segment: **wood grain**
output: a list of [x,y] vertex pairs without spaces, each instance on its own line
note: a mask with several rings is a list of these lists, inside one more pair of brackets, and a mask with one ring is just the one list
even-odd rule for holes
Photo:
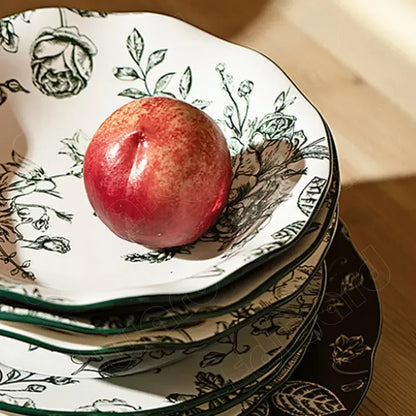
[[[318,44],[283,15],[278,1],[256,0],[202,1],[184,0],[170,1],[110,0],[57,0],[52,4],[88,9],[111,10],[151,10],[176,16],[219,36],[260,51],[277,62],[320,110],[334,131],[341,162],[343,188],[340,201],[341,216],[348,226],[358,249],[373,270],[380,292],[383,311],[383,333],[377,356],[373,381],[367,397],[358,411],[356,416],[416,416],[416,280],[413,261],[416,253],[416,121],[402,111],[380,91],[367,84],[360,75],[339,62],[324,45]],[[0,17],[29,8],[51,6],[52,2],[43,0],[16,0],[0,2]]]

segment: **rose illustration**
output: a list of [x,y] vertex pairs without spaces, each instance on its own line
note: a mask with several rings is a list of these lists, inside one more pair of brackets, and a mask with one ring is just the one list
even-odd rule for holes
[[[222,215],[211,232],[217,232],[216,239],[225,243],[231,243],[235,246],[240,243],[254,237],[261,226],[265,226],[276,206],[285,200],[290,193],[291,181],[287,181],[289,174],[297,174],[297,172],[289,170],[290,162],[297,148],[288,140],[282,138],[277,140],[267,140],[255,147],[249,146],[233,157],[233,178],[228,203]],[[206,238],[211,237],[207,234]]]
[[31,54],[33,83],[44,94],[58,98],[70,97],[77,94],[85,88],[91,76],[93,65],[92,57],[97,54],[97,49],[88,37],[81,35],[76,27],[64,27],[54,28],[44,28],[33,44]]
[[285,136],[291,137],[293,134],[293,128],[295,124],[296,117],[282,114],[283,113],[269,113],[260,121],[258,126],[257,131],[264,135],[266,140],[270,140],[275,139],[279,137]]
[[15,53],[18,51],[19,37],[16,35],[13,24],[9,19],[0,19],[0,48],[1,48],[8,52]]

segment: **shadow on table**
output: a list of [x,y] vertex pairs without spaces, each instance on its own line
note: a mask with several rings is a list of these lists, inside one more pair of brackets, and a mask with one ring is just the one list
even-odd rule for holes
[[350,230],[353,240],[363,257],[370,265],[382,297],[384,291],[390,284],[394,276],[395,283],[399,281],[402,288],[407,286],[408,290],[403,292],[405,296],[415,293],[416,287],[414,276],[414,253],[416,253],[416,241],[414,237],[416,233],[416,175],[411,177],[395,178],[385,180],[347,185],[342,188],[340,199],[340,215]]
[[[340,209],[341,217],[348,227],[355,245],[369,267],[376,282],[382,305],[383,321],[383,328],[381,340],[375,364],[374,380],[368,396],[357,415],[379,414],[381,410],[378,406],[380,391],[384,395],[381,403],[398,403],[397,414],[413,414],[412,400],[397,400],[396,392],[404,386],[412,385],[414,372],[409,367],[410,363],[416,363],[416,351],[414,344],[416,305],[415,301],[416,291],[415,267],[416,239],[416,176],[410,176],[355,184],[343,187],[340,200]],[[395,377],[390,376],[394,373]]]
[[416,242],[415,238],[416,230],[416,175],[411,177],[395,178],[384,180],[347,185],[342,188],[340,200],[340,211],[341,217],[350,230],[354,241],[361,254],[371,266],[379,290],[383,296],[383,288],[388,286],[392,278],[403,280],[403,285],[406,284],[414,297],[416,293],[416,287],[414,283],[414,253],[416,253]]

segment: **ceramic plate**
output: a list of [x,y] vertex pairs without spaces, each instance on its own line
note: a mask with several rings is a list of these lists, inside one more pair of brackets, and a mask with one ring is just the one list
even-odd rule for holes
[[[199,372],[195,381],[199,395],[194,394],[186,398],[198,403],[189,410],[182,406],[183,395],[175,393],[165,399],[170,405],[162,409],[158,409],[156,414],[152,410],[145,411],[139,406],[135,407],[120,399],[99,399],[91,405],[83,406],[74,412],[45,413],[55,415],[82,414],[112,414],[116,413],[131,414],[155,414],[174,416],[192,414],[196,411],[203,412],[214,409],[219,410],[224,406],[229,407],[235,405],[240,399],[240,394],[245,393],[241,398],[249,397],[250,392],[254,392],[258,389],[254,387],[258,381],[267,380],[273,373],[283,377],[288,371],[292,371],[294,366],[299,363],[299,354],[305,350],[305,346],[310,338],[311,328],[305,328],[305,333],[288,351],[287,357],[282,355],[270,368],[265,368],[265,374],[260,376],[255,380],[251,379],[240,383],[236,386],[226,377],[209,373]],[[38,374],[39,381],[47,384],[47,388],[56,385],[65,385],[74,383],[73,378],[52,376],[48,377]],[[40,414],[29,401],[22,413]],[[31,384],[28,390],[40,392],[45,391],[38,387],[42,384]],[[205,393],[209,400],[205,402],[199,398]],[[6,403],[14,400],[9,398],[5,398]],[[18,372],[19,377],[23,374]],[[105,380],[110,384],[109,379]],[[171,413],[170,409],[175,409]],[[25,373],[29,375],[34,373]],[[16,383],[20,384],[20,380]]]
[[[94,379],[53,375],[42,375],[1,366],[4,382],[0,384],[0,409],[4,401],[19,403],[24,406],[38,409],[39,414],[57,414],[63,411],[84,411],[88,413],[96,413],[98,406],[114,402],[123,406],[124,413],[129,413],[134,411],[161,414],[208,403],[211,409],[223,402],[213,400],[224,393],[230,395],[234,391],[266,374],[276,365],[284,366],[287,350],[296,353],[295,345],[304,345],[303,341],[308,335],[325,290],[325,273],[317,273],[296,298],[283,307],[272,310],[268,314],[246,326],[232,336],[225,337],[214,345],[191,355],[185,360],[153,372],[147,372],[140,375]],[[79,373],[94,369],[80,366]],[[1,388],[8,391],[2,396]],[[22,406],[19,411],[26,411]]]
[[[204,356],[206,349],[216,349],[219,345],[224,343],[225,338],[234,339],[248,327],[255,327],[257,322],[266,322],[273,314],[282,321],[282,328],[286,324],[285,319],[294,325],[299,325],[299,312],[291,312],[298,307],[305,310],[314,303],[305,299],[305,305],[299,304],[299,300],[313,294],[316,301],[318,283],[322,283],[322,273],[318,270],[299,291],[286,302],[264,302],[263,307],[259,306],[258,310],[247,308],[235,311],[230,320],[222,320],[220,316],[215,323],[212,339],[206,341],[207,335],[202,332],[200,341],[189,338],[187,342],[176,344],[176,348],[166,348],[162,346],[135,352],[134,339],[126,341],[120,335],[118,343],[111,344],[106,348],[97,348],[88,351],[88,355],[75,355],[65,342],[67,337],[64,333],[61,338],[52,331],[43,330],[31,344],[17,340],[26,328],[25,336],[30,340],[31,334],[28,328],[0,326],[1,332],[14,331],[10,337],[1,337],[1,356],[4,363],[22,370],[52,375],[69,376],[99,377],[111,372],[108,368],[117,368],[117,375],[132,374],[150,369],[163,367],[168,363],[186,358],[193,354]],[[50,350],[34,346],[39,344],[47,344]],[[77,348],[82,348],[83,338],[79,338]],[[253,338],[253,342],[257,345],[260,338]],[[57,352],[62,350],[70,352],[66,353]],[[55,374],[48,374],[51,370]]]
[[[41,305],[76,309],[102,306],[132,300],[139,304],[171,302],[173,295],[200,296],[227,284],[268,258],[288,248],[302,235],[325,195],[332,174],[328,134],[319,113],[276,65],[258,53],[216,38],[174,18],[149,13],[121,14],[84,13],[66,9],[40,9],[2,20],[2,35],[9,40],[1,42],[0,119],[4,139],[0,145],[1,255],[2,295],[27,302],[35,300]],[[82,178],[83,155],[89,139],[106,116],[129,100],[149,95],[174,96],[201,108],[217,121],[226,136],[233,160],[234,179],[227,207],[215,227],[195,244],[162,251],[150,251],[117,238],[95,217],[85,195]],[[253,252],[265,244],[274,245],[273,251],[252,256]]]
[[288,416],[293,415],[314,416],[318,414],[336,416],[354,416],[368,389],[371,381],[375,356],[381,330],[381,311],[375,283],[368,268],[352,244],[347,229],[341,223],[333,244],[327,256],[328,274],[327,292],[322,306],[318,314],[318,324],[314,331],[314,339],[301,363],[287,382],[282,384],[278,382],[267,384],[247,401],[239,404],[240,411],[228,415]]
[[[0,305],[0,319],[66,329],[80,334],[72,336],[72,345],[80,336],[85,345],[76,349],[95,349],[118,345],[121,337],[124,344],[134,339],[136,345],[145,344],[190,343],[202,338],[210,337],[219,332],[216,323],[219,319],[224,322],[236,322],[235,312],[240,309],[259,310],[266,304],[289,296],[301,286],[325,253],[337,218],[337,212],[333,213],[337,203],[338,176],[334,175],[334,179],[324,204],[311,225],[296,247],[279,257],[279,261],[274,260],[263,265],[240,280],[238,285],[225,288],[213,296],[187,304],[182,304],[169,308],[155,307],[136,314],[131,311],[106,317],[103,312],[80,317],[72,316],[64,317],[34,310],[15,307],[6,304]],[[93,334],[114,334],[105,338],[101,336],[92,337],[90,336],[82,337],[81,332]],[[150,326],[159,330],[145,330]],[[90,340],[90,348],[85,340]],[[131,335],[125,334],[132,331]]]
[[[258,397],[258,401],[261,401],[262,395],[257,393],[274,381],[281,384],[285,382],[290,376],[294,370],[304,357],[307,347],[311,339],[310,335],[306,340],[305,345],[294,354],[292,358],[285,363],[285,365],[278,369],[272,369],[267,375],[240,389],[235,395],[237,399],[225,402],[225,406],[220,407],[224,410],[214,416],[237,416],[243,411],[247,403],[251,397]],[[213,412],[209,411],[204,413],[204,416],[213,414]]]
[[[277,387],[275,383],[267,384],[248,399],[228,410],[218,413],[218,408],[213,413],[223,416],[246,416],[251,415],[274,416],[285,416],[300,413],[306,416],[316,416],[316,406],[323,406],[326,415],[341,416],[353,416],[366,393],[370,383],[374,359],[380,333],[380,307],[374,282],[369,271],[353,246],[345,229],[340,227],[327,258],[329,267],[329,280],[326,300],[319,313],[320,323],[315,332],[314,341],[306,353],[306,357],[287,383]],[[101,411],[134,410],[122,407],[122,402],[108,400],[95,403],[95,413],[99,415]],[[1,387],[4,393],[10,396],[9,404],[3,403],[0,407],[28,414],[30,410],[23,408],[16,393],[6,391]],[[23,388],[17,382],[15,389]],[[31,391],[30,396],[40,395]],[[350,357],[344,361],[342,357]],[[284,397],[292,399],[284,401]],[[3,401],[8,399],[3,395]],[[7,390],[7,383],[3,383]]]
[[[157,330],[141,330],[128,333],[112,334],[106,336],[64,331],[58,331],[41,326],[18,322],[0,321],[0,334],[19,339],[56,351],[74,354],[92,355],[115,352],[145,350],[149,348],[178,349],[182,350],[207,344],[224,334],[234,330],[235,326],[243,325],[247,319],[254,319],[254,315],[261,314],[269,306],[283,301],[294,296],[297,289],[301,288],[319,266],[332,238],[338,219],[337,210],[328,225],[321,243],[307,262],[296,269],[290,271],[286,277],[268,285],[259,296],[250,302],[221,315],[214,314],[210,317],[192,324],[175,322],[174,326]],[[273,275],[270,280],[274,281]]]
[[[310,339],[310,335],[303,340],[297,346],[293,346],[290,357],[283,362],[274,366],[263,376],[244,385],[233,391],[232,386],[227,386],[229,392],[226,390],[223,394],[212,399],[206,403],[203,403],[190,409],[181,410],[169,413],[169,416],[190,416],[195,414],[195,412],[203,412],[203,414],[211,414],[214,410],[215,414],[225,407],[229,410],[220,413],[221,415],[226,414],[229,416],[241,413],[241,406],[240,402],[254,394],[268,381],[272,378],[284,382],[290,375],[303,357],[308,343]],[[122,413],[127,410],[132,414],[149,414],[142,412],[136,412],[126,404],[116,400],[103,400],[94,404],[96,413],[91,412],[92,409],[85,409],[87,414],[105,414],[110,415],[118,412]],[[173,395],[170,399],[173,404],[176,401]],[[0,412],[0,415],[6,414],[11,415],[16,413],[6,413]],[[78,415],[80,411],[70,414]],[[209,406],[213,409],[208,410]]]
[[[278,368],[274,367],[264,376],[241,388],[229,396],[220,397],[220,401],[232,407],[225,411],[217,414],[219,416],[237,416],[244,410],[245,402],[240,403],[251,396],[256,394],[258,390],[262,388],[265,383],[270,382],[271,376],[274,381],[284,382],[288,378],[304,356],[306,348],[311,337],[306,338],[305,346],[302,346],[284,365],[280,365]],[[195,408],[188,411],[176,412],[169,416],[185,416],[194,414]],[[107,403],[107,406],[102,406],[101,409],[106,410],[110,407],[110,411],[116,409],[115,402],[111,403]],[[17,413],[5,412],[0,412],[0,416],[10,416],[17,415]],[[113,404],[114,408],[111,408],[111,404]]]
[[[34,310],[16,307],[6,304],[0,304],[0,319],[18,322],[22,322],[62,329],[74,332],[96,334],[116,334],[148,329],[161,328],[165,331],[163,337],[149,338],[149,332],[142,344],[159,343],[165,344],[175,340],[166,332],[166,328],[185,324],[189,327],[192,323],[210,319],[226,313],[231,314],[238,309],[244,307],[261,295],[273,285],[277,285],[284,287],[284,291],[288,295],[294,282],[289,276],[301,262],[307,263],[307,258],[315,255],[321,241],[325,238],[325,234],[330,226],[331,216],[336,209],[340,183],[337,156],[334,148],[334,169],[331,185],[323,205],[296,246],[287,252],[261,266],[254,271],[240,278],[238,285],[227,286],[220,291],[207,297],[200,298],[196,301],[187,302],[184,298],[181,303],[170,307],[159,306],[149,307],[142,311],[135,312],[131,306],[125,313],[111,311],[108,317],[105,311],[92,312],[78,316],[72,315],[62,316]],[[189,342],[189,338],[181,336],[184,342]],[[269,246],[264,246],[264,250],[270,250]],[[136,339],[140,338],[136,332]]]

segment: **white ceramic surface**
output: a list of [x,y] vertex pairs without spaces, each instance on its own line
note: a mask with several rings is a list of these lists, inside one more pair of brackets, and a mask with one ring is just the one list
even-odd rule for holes
[[[4,19],[1,25],[10,36],[10,42],[0,55],[0,122],[3,139],[0,144],[0,218],[1,240],[0,294],[29,302],[79,308],[112,301],[122,303],[133,297],[139,303],[168,301],[172,295],[191,294],[212,290],[231,281],[249,268],[293,244],[306,228],[326,192],[331,174],[328,135],[320,115],[276,65],[258,53],[220,40],[176,19],[149,13],[125,14],[87,14],[65,9],[42,9]],[[234,163],[234,180],[227,208],[215,227],[196,243],[185,247],[157,252],[121,240],[110,232],[93,214],[84,192],[82,177],[83,154],[89,139],[106,116],[129,100],[149,95],[174,96],[201,108],[216,120],[226,135]],[[266,244],[274,244],[274,250],[266,254],[252,255]],[[276,239],[285,232],[285,239]]]

